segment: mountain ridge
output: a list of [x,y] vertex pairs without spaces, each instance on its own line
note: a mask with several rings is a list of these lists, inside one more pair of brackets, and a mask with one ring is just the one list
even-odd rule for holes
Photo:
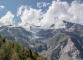
[[[59,60],[63,60],[61,59],[65,60],[69,59],[70,60],[83,60],[83,52],[82,54],[83,46],[83,33],[82,29],[83,31],[83,26],[79,24],[75,23],[67,22],[68,21],[63,21],[64,25],[65,23],[65,28],[55,29],[41,29],[38,27],[37,26],[31,27],[32,32],[30,31],[25,30],[23,27],[10,27],[4,26],[0,27],[0,34],[6,38],[7,40],[7,38],[17,42],[20,44],[22,44],[29,48],[33,49],[32,50],[37,52],[41,54],[40,55],[47,57],[47,60],[56,60],[54,59]],[[67,50],[67,52],[64,52],[64,51],[68,49],[68,52]],[[79,51],[77,55],[76,52],[78,51]],[[69,49],[68,48],[68,45],[70,48],[71,49]],[[63,58],[66,56],[68,58]],[[38,31],[35,30],[39,29],[38,30]],[[14,36],[11,35],[13,34]],[[72,43],[72,47],[71,45]],[[6,33],[3,33],[4,32]],[[9,33],[10,32],[12,33]],[[63,49],[63,52],[62,51]]]

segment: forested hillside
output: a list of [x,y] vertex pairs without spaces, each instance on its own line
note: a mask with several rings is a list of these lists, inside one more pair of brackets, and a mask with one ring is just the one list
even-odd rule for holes
[[15,42],[13,42],[9,40],[5,40],[5,37],[4,39],[1,35],[0,38],[0,60],[45,60],[45,58],[44,58],[39,55],[37,54],[39,53],[35,53],[33,52],[29,49],[28,49],[22,45],[20,45]]

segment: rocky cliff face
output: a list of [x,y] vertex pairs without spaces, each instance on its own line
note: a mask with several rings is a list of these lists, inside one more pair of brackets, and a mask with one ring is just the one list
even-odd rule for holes
[[[83,60],[83,54],[82,51],[83,51],[83,41],[79,40],[79,39],[65,35],[63,37],[56,38],[55,41],[50,40],[49,43],[52,43],[52,44],[48,44],[49,45],[49,47],[46,53],[46,56],[48,58],[47,60]],[[59,39],[56,41],[56,39]],[[56,37],[55,35],[54,37]],[[58,35],[59,36],[59,35]],[[48,42],[47,42],[48,43]]]
[[46,42],[49,47],[47,51],[45,56],[47,57],[47,60],[83,60],[83,31],[82,33],[83,26],[78,24],[70,23],[69,21],[69,23],[65,21],[66,25],[66,28],[64,29],[60,29],[56,30],[56,32],[53,37],[52,37],[46,41]]
[[[72,41],[71,38],[68,38],[67,42],[62,44],[61,49],[59,60],[82,60],[82,57],[79,55],[82,55],[79,50]],[[64,45],[65,44],[67,45]]]

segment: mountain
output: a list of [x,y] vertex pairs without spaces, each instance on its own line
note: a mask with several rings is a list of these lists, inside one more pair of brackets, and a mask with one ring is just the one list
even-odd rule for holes
[[[5,40],[11,40],[16,42],[20,44],[22,44],[27,47],[32,49],[33,51],[40,52],[44,49],[46,50],[47,48],[47,46],[44,40],[47,39],[47,38],[52,36],[53,34],[53,29],[45,30],[39,28],[39,27],[32,25],[34,26],[30,26],[30,30],[29,31],[22,27],[17,26],[19,27],[13,26],[9,25],[11,26],[1,26],[0,29],[0,35],[1,35],[5,38],[7,39]],[[46,48],[43,48],[44,47]],[[42,50],[41,51],[41,49],[42,49]]]
[[26,48],[22,45],[16,44],[18,43],[14,42],[7,40],[7,41],[3,38],[0,36],[0,60],[47,60],[41,56],[37,53],[32,52],[31,50]]
[[[78,23],[73,23],[65,21],[62,22],[65,24],[65,28],[55,29],[49,29],[51,28],[47,29],[41,29],[40,27],[32,25],[30,26],[29,30],[26,29],[22,27],[17,26],[19,27],[5,26],[1,26],[0,29],[0,34],[7,39],[10,40],[14,41],[20,44],[22,44],[28,48],[30,48],[34,51],[39,53],[41,55],[47,58],[47,60],[83,60],[83,51],[82,53],[83,49],[83,25],[77,24]],[[53,24],[49,27],[53,27],[55,25]]]
[[25,29],[21,27],[17,27],[7,26],[1,26],[0,29],[0,35],[1,35],[8,40],[11,40],[24,45],[27,47],[29,47],[29,42],[32,34],[30,34],[32,33],[25,30]]
[[63,21],[65,23],[65,27],[67,28],[61,29],[57,29],[53,37],[52,37],[48,39],[47,40],[46,42],[49,47],[46,51],[45,55],[48,59],[46,60],[83,60],[83,33],[82,29],[83,31],[83,26],[82,25],[69,22]]

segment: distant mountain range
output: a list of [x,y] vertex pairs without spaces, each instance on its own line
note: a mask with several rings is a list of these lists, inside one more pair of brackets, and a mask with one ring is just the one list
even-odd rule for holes
[[[83,26],[79,24],[69,22],[65,21],[63,21],[65,25],[65,28],[55,29],[46,29],[48,30],[44,29],[39,28],[41,27],[34,26],[30,26],[30,30],[29,31],[22,27],[5,26],[1,26],[0,29],[0,35],[1,35],[7,39],[10,40],[18,42],[20,44],[22,44],[27,47],[32,49],[32,50],[37,52],[41,54],[41,55],[46,57],[47,59],[48,60],[83,60]],[[51,27],[55,26],[54,25],[54,24],[50,26]]]

